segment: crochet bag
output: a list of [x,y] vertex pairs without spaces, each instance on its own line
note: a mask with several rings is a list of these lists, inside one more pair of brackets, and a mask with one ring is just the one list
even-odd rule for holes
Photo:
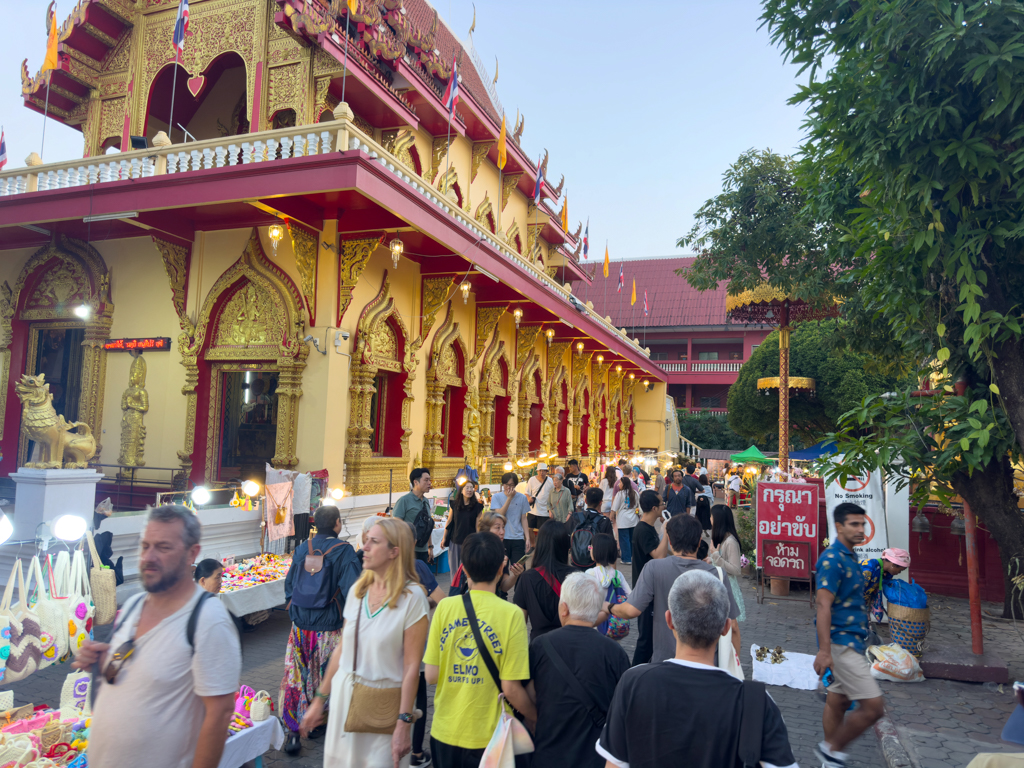
[[[17,559],[4,591],[3,600],[0,604],[0,613],[8,617],[10,624],[10,647],[3,679],[5,683],[21,681],[38,670],[43,653],[44,645],[38,615],[28,607],[21,560]],[[15,575],[17,577],[19,602],[12,608],[11,601],[13,596]],[[54,638],[50,637],[47,645],[52,646]]]
[[62,552],[58,555],[55,570],[56,587],[60,595],[68,598],[65,610],[69,635],[69,656],[75,653],[85,640],[91,638],[94,608],[91,602],[91,592],[85,566],[84,555],[81,550],[76,550],[70,559],[67,552]]
[[77,719],[91,715],[90,699],[91,677],[90,673],[83,671],[67,674],[62,689],[60,701],[60,714],[62,720]]
[[[614,640],[620,640],[628,636],[630,629],[630,622],[610,615],[608,619],[600,625],[598,629],[601,633]],[[609,585],[606,597],[606,601],[612,606],[624,603],[627,599],[626,593],[621,584],[620,576],[617,572]]]
[[59,662],[68,653],[69,645],[69,638],[63,606],[47,592],[47,587],[44,581],[38,557],[31,557],[30,562],[30,582],[35,579],[35,602],[33,608],[39,618],[41,628],[44,638],[51,638],[52,642],[44,642],[43,652],[39,668],[42,669]]
[[250,705],[250,716],[253,722],[261,722],[268,719],[273,708],[272,700],[268,692],[261,690],[254,697]]
[[89,573],[89,580],[92,598],[95,609],[94,623],[100,625],[105,625],[113,622],[117,611],[116,583],[115,572],[110,568],[103,565],[95,545],[95,541],[92,533],[87,531],[86,535],[92,561],[92,566]]

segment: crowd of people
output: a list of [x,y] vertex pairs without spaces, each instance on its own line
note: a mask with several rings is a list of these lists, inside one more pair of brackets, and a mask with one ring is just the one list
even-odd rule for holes
[[[532,733],[533,753],[515,758],[518,766],[552,766],[796,766],[783,718],[762,684],[743,680],[738,661],[744,604],[738,582],[740,545],[730,505],[709,503],[706,480],[694,465],[662,477],[620,465],[593,486],[572,460],[565,469],[542,466],[528,482],[509,472],[487,505],[469,480],[455,493],[443,542],[453,567],[450,591],[445,596],[428,564],[434,553],[417,535],[417,522],[432,484],[428,469],[416,468],[392,515],[366,519],[358,549],[339,537],[341,521],[337,507],[321,506],[314,514],[316,535],[296,548],[284,586],[291,620],[279,701],[288,754],[300,753],[302,737],[323,738],[326,766],[476,768],[505,717],[514,716]],[[220,602],[206,600],[219,590],[220,563],[202,560],[192,573],[201,534],[198,518],[186,507],[164,506],[152,509],[141,539],[140,578],[145,591],[122,606],[110,643],[84,642],[75,665],[101,673],[88,759],[98,768],[150,762],[154,752],[168,757],[159,764],[214,768],[220,759],[241,671],[240,643],[234,620]],[[843,503],[835,511],[837,536],[818,563],[816,666],[828,690],[819,755],[828,768],[844,768],[846,746],[882,715],[882,696],[862,657],[868,633],[864,576],[872,569],[858,564],[852,551],[865,535],[863,509]],[[878,581],[892,576],[910,556],[893,549],[878,563]],[[628,635],[633,618],[639,635],[631,661],[617,641]],[[435,685],[428,749],[426,738],[428,689]],[[160,729],[144,727],[160,710]],[[631,563],[631,584],[617,567]]]

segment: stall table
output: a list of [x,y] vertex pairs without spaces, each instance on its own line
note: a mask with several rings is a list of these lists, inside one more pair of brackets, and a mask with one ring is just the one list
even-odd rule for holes
[[232,735],[227,739],[218,768],[238,768],[250,761],[255,761],[256,768],[262,768],[262,756],[272,748],[280,750],[283,744],[285,735],[283,727],[277,717],[272,716],[265,720],[254,723],[253,726]]

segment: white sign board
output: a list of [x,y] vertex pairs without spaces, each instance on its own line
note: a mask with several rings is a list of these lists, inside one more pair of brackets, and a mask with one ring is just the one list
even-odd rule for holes
[[[864,543],[854,549],[858,559],[870,559],[879,558],[884,550],[889,547],[885,514],[884,498],[880,471],[872,471],[863,476],[849,476],[845,484],[841,485],[837,482],[830,483],[825,490],[828,525],[830,542],[835,540],[836,535],[833,514],[835,508],[841,503],[848,502],[856,504],[866,511],[865,539]],[[834,461],[841,462],[842,457],[836,457]]]

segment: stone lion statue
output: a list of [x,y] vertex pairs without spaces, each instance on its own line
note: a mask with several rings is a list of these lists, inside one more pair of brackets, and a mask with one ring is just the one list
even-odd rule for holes
[[67,423],[63,416],[57,414],[52,404],[53,396],[45,379],[45,373],[36,376],[24,375],[15,385],[15,391],[23,405],[22,432],[30,440],[38,444],[42,448],[41,461],[26,463],[24,467],[46,469],[86,469],[88,462],[96,454],[96,443],[89,426],[82,422]]

